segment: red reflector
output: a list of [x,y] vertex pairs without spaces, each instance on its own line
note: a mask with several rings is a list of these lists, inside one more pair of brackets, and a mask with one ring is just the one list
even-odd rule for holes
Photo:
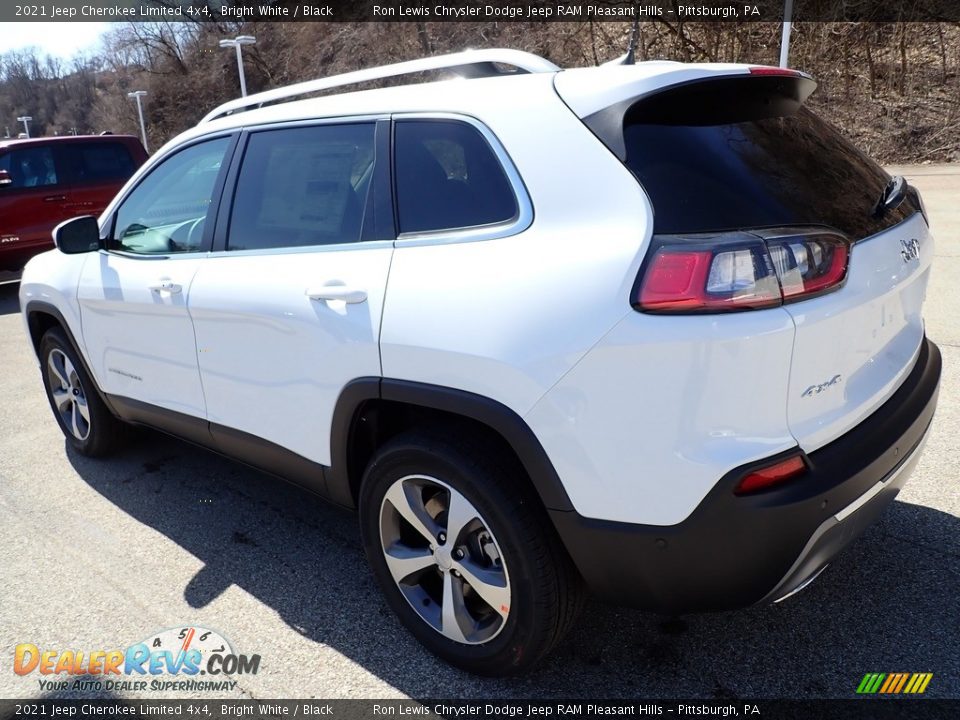
[[750,74],[754,75],[769,76],[798,77],[802,77],[804,74],[796,70],[769,66],[756,66],[749,69]]
[[801,456],[797,455],[772,465],[752,472],[740,481],[734,491],[738,496],[770,488],[802,474],[806,472],[806,466]]

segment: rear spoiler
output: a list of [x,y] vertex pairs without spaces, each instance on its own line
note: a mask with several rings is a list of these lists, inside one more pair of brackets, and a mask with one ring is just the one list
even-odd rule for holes
[[797,71],[758,67],[747,73],[709,76],[672,84],[610,105],[583,118],[583,123],[623,162],[626,158],[623,130],[625,123],[698,126],[707,126],[794,115],[818,86],[809,75]]

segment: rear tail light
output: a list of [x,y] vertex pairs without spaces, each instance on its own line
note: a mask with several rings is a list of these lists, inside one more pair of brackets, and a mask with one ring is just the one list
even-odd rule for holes
[[743,495],[763,491],[782,484],[807,472],[807,467],[801,455],[794,455],[771,465],[752,471],[741,480],[733,491],[737,495]]
[[821,293],[839,285],[845,277],[848,259],[849,247],[845,239],[830,233],[767,238],[767,245],[781,285],[784,300],[788,301]]
[[849,255],[849,243],[844,237],[833,232],[818,230],[764,230],[752,232],[735,232],[709,235],[655,236],[646,262],[635,287],[632,303],[636,309],[648,312],[717,312],[767,308],[815,296],[839,287],[845,278]]

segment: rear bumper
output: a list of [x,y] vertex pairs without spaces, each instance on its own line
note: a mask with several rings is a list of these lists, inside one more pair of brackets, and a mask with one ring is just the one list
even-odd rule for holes
[[871,416],[843,436],[807,456],[809,472],[796,481],[779,488],[749,496],[735,497],[732,489],[756,464],[740,467],[723,477],[687,520],[672,526],[637,525],[584,518],[574,512],[551,511],[551,518],[587,585],[598,595],[613,602],[668,613],[732,609],[780,599],[804,585],[877,518],[896,496],[915,466],[935,410],[941,371],[940,352],[932,342],[925,340],[915,366],[898,391]]

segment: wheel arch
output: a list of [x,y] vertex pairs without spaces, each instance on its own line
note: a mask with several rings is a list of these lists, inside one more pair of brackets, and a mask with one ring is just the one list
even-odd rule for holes
[[40,343],[43,336],[48,330],[54,327],[59,327],[67,334],[68,338],[76,349],[77,344],[67,323],[58,309],[54,306],[44,302],[34,300],[29,302],[24,310],[29,334],[36,355],[40,360]]
[[42,364],[43,360],[40,356],[40,343],[46,332],[53,328],[59,328],[64,332],[68,341],[76,353],[88,377],[93,380],[94,390],[112,414],[118,416],[116,410],[106,395],[100,389],[98,380],[92,372],[82,347],[77,341],[69,324],[59,309],[50,303],[38,300],[30,300],[24,308],[24,314],[31,342],[38,360]]
[[334,503],[355,508],[364,469],[376,448],[392,436],[411,427],[458,425],[464,431],[480,434],[509,453],[523,471],[537,497],[547,510],[570,511],[573,507],[556,471],[539,441],[524,420],[510,408],[490,398],[454,388],[404,380],[370,377],[352,380],[341,392],[334,410],[331,437],[331,466],[327,479],[327,490]]

